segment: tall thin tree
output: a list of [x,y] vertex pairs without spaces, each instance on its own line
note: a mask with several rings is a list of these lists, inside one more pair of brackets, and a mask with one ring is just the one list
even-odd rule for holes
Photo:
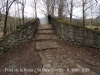
[[14,0],[10,3],[9,4],[9,0],[7,0],[6,5],[6,12],[4,25],[4,37],[7,33],[7,22],[9,10],[12,5],[16,0]]
[[71,4],[70,13],[70,22],[72,22],[72,18],[73,10],[73,0],[71,0]]
[[64,0],[60,0],[59,4],[58,13],[58,18],[62,19],[63,10],[64,4]]
[[83,26],[85,26],[85,0],[83,0],[82,7],[83,5]]

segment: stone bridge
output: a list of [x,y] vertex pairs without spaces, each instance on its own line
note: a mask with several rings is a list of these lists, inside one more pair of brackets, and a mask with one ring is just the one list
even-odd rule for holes
[[[68,31],[72,31],[73,27],[69,26],[64,26],[65,23],[59,23],[56,19],[52,20],[51,24],[45,23],[46,22],[39,24],[38,22],[40,21],[35,21],[35,24],[31,23],[31,25],[37,25],[37,29],[36,34],[35,32],[32,32],[32,28],[35,26],[29,26],[28,29],[21,31],[27,34],[27,37],[24,35],[25,38],[30,38],[31,36],[31,40],[27,42],[24,41],[25,43],[21,45],[17,46],[15,46],[10,50],[4,54],[0,56],[0,75],[38,75],[100,75],[100,52],[95,48],[90,48],[89,44],[86,48],[86,44],[81,43],[84,40],[80,40],[80,42],[78,38],[83,39],[77,35],[78,36],[76,40],[76,38],[74,38],[75,34],[71,32],[68,33]],[[27,32],[31,29],[31,34],[30,34]],[[66,29],[61,30],[61,28],[63,28],[65,27]],[[99,47],[97,44],[95,47]],[[3,46],[3,44],[1,48],[2,50]],[[76,33],[76,35],[78,31],[75,29],[77,31]],[[73,34],[74,36],[70,35]],[[35,35],[33,35],[34,33],[35,33]],[[14,33],[13,36],[14,38]],[[19,38],[18,36],[17,39]],[[34,29],[36,29],[35,27]],[[79,30],[81,30],[80,28]],[[65,32],[66,30],[66,34]],[[10,37],[12,37],[11,35]],[[69,29],[70,28],[72,29]],[[22,37],[23,39],[23,36]],[[76,41],[77,40],[79,41]],[[83,45],[85,46],[82,46]]]

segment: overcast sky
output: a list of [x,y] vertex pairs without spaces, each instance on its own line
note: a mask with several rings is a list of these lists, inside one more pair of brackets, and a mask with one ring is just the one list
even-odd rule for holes
[[[32,1],[32,0],[27,0],[27,4],[25,8],[25,14],[27,14],[28,17],[33,17],[34,16],[34,13],[33,12],[34,12],[34,10],[31,5],[30,5]],[[42,9],[42,7],[37,4],[37,15],[38,17],[44,17],[44,14],[41,14],[41,10],[39,8],[41,8]],[[41,0],[39,2],[40,2]],[[39,7],[39,8],[38,7]]]
[[[26,6],[25,6],[25,17],[33,17],[34,16],[34,10],[30,4],[32,2],[32,0],[27,0],[27,2],[26,2]],[[77,16],[77,18],[81,18],[82,17],[82,8],[76,8],[74,9],[73,14],[76,17]],[[37,15],[38,15],[38,17],[44,17],[44,14],[41,14],[40,8],[42,11],[43,8],[42,5],[38,6],[38,8],[37,8]],[[15,7],[13,3],[12,9],[10,10],[11,15],[14,15],[15,13],[14,11],[15,11]],[[90,12],[88,11],[89,14],[87,14],[89,18],[91,15],[90,15]],[[100,4],[100,0],[98,0],[98,6]],[[42,1],[42,0],[39,0]],[[16,12],[17,12],[17,9]],[[95,1],[94,1],[95,2]],[[96,5],[95,5],[96,6]],[[96,8],[96,7],[95,7]],[[45,11],[45,10],[44,10]],[[95,11],[95,10],[94,11]]]
[[[25,14],[25,17],[34,17],[34,10],[31,5],[29,4],[32,3],[32,0],[26,0],[26,5],[25,5],[25,13],[24,14]],[[18,13],[18,9],[16,8],[17,6],[14,4],[11,6],[10,13],[11,16],[15,16],[15,12]],[[37,15],[38,17],[44,17],[44,14],[41,14],[41,11],[39,10],[43,8],[41,6],[37,6],[40,7],[40,9],[37,8]],[[21,10],[21,8],[19,10]],[[42,1],[40,0],[40,1]],[[19,5],[21,5],[19,4]],[[21,11],[20,12],[21,13]],[[21,7],[21,6],[20,6]],[[15,8],[16,8],[16,9]]]

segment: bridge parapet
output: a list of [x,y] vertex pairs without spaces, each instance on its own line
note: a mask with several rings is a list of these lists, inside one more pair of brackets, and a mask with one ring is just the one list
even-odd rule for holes
[[100,49],[100,31],[98,31],[91,29],[81,26],[72,24],[61,20],[59,20],[52,18],[51,23],[54,27],[56,32],[60,38],[66,41],[70,41],[80,45],[91,47],[98,48]]
[[31,39],[34,35],[39,24],[40,23],[38,18],[34,19],[33,21],[29,22],[28,22],[25,24],[20,26],[13,32],[12,33],[1,38],[0,39],[0,54],[1,54],[8,51],[9,49],[17,45],[20,45]]

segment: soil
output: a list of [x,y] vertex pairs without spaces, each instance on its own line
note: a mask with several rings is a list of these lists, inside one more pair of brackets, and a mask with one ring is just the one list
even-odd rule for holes
[[33,40],[32,38],[32,40],[22,45],[14,47],[14,48],[10,50],[6,53],[0,56],[0,75],[37,75],[39,73],[37,69],[39,68],[39,70],[42,66],[41,61],[41,59],[37,52],[35,48],[35,42]]
[[88,68],[92,71],[95,71],[93,72],[97,73],[97,75],[100,75],[100,51],[98,49],[86,47],[82,46],[76,45],[70,42],[66,42],[62,40],[59,40],[58,44],[66,51],[67,56],[71,57],[75,62],[76,60],[77,65],[79,63],[80,64],[87,67]]
[[[96,74],[91,74],[94,75],[100,75],[100,51],[98,49],[86,47],[81,46],[71,43],[67,41],[64,41],[59,38],[59,40],[56,40],[54,39],[60,47],[61,48],[57,49],[53,50],[53,49],[40,51],[40,52],[38,51],[37,53],[36,46],[36,42],[38,41],[34,41],[34,37],[33,39],[26,43],[22,45],[14,47],[14,48],[10,50],[6,53],[0,56],[0,75],[39,75],[39,70],[43,67],[43,63],[42,65],[41,61],[46,62],[46,65],[44,62],[44,66],[50,67],[52,65],[47,65],[47,59],[50,63],[50,61],[53,61],[52,63],[53,65],[57,65],[61,64],[62,67],[62,65],[65,66],[63,67],[68,66],[72,68],[73,67],[70,61],[68,60],[74,61],[74,64],[72,64],[76,67],[75,65],[77,64],[80,68],[79,64],[80,65],[85,68],[89,68],[90,69],[90,73],[92,72]],[[90,75],[90,74],[86,74],[78,73],[74,74],[76,73],[70,75]],[[50,58],[52,60],[48,60],[50,59],[47,57],[52,57],[52,59]],[[66,61],[70,63],[67,65],[66,65]],[[55,63],[55,62],[59,61],[57,60],[61,60],[57,63]],[[65,74],[58,74],[61,75],[67,75]],[[51,40],[47,40],[45,41],[49,41]],[[62,57],[62,58],[58,58],[58,57]],[[63,58],[64,56],[66,58]],[[44,40],[39,40],[42,41]],[[42,57],[42,61],[41,59]],[[65,67],[67,68],[69,67]],[[42,73],[41,75],[43,75]],[[44,75],[46,75],[45,73]],[[55,61],[56,60],[58,61]]]

